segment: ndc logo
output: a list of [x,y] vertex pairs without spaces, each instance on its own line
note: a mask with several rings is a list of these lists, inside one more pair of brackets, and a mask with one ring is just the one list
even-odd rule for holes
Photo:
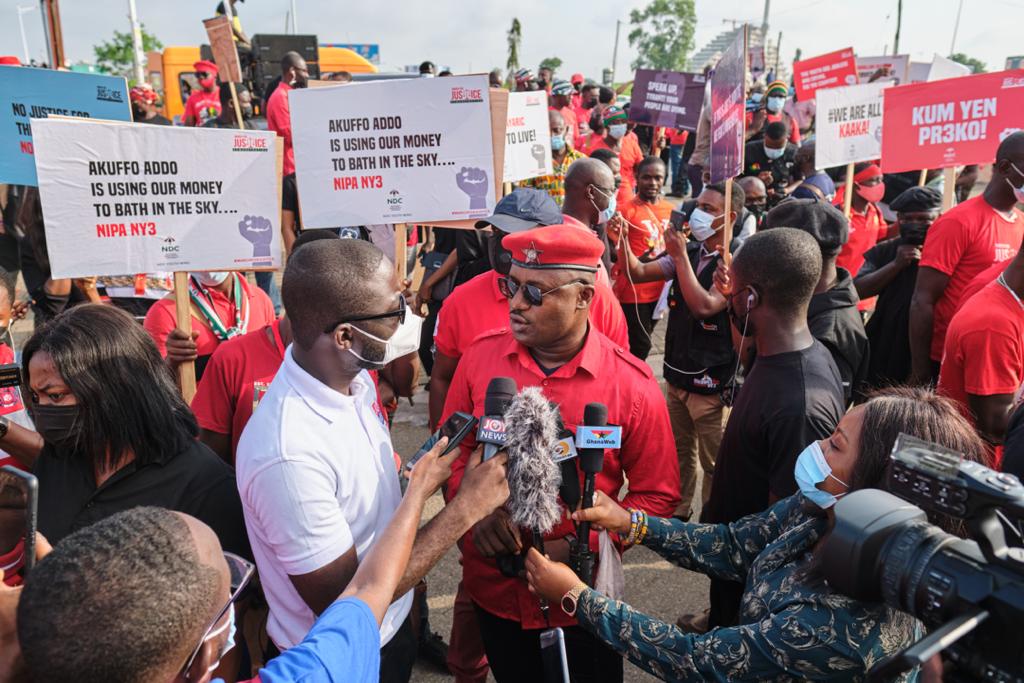
[[124,102],[121,90],[115,90],[102,85],[97,85],[96,99],[101,101],[121,103]]
[[576,438],[575,444],[577,448],[593,448],[616,449],[620,447],[621,443],[621,426],[611,426],[591,427],[582,425],[577,427]]
[[161,251],[165,257],[172,260],[178,258],[179,246],[177,245],[174,237],[170,236],[163,239],[163,244],[161,247]]
[[391,209],[396,210],[401,208],[403,200],[401,193],[397,190],[391,190],[388,194],[386,200],[388,208]]

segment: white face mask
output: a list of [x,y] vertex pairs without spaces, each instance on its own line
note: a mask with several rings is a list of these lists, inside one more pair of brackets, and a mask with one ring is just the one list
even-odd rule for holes
[[384,357],[380,360],[369,360],[357,353],[351,347],[347,350],[365,364],[373,367],[369,369],[380,369],[396,359],[419,350],[421,328],[424,320],[416,315],[407,306],[405,321],[389,339],[382,339],[352,324],[351,328],[360,334],[385,346]]
[[616,139],[621,139],[626,135],[627,131],[627,124],[615,124],[609,126],[608,131],[610,136]]
[[689,225],[691,233],[696,240],[703,242],[712,237],[717,231],[713,226],[714,221],[723,216],[714,216],[700,208],[694,208],[689,219]]
[[770,160],[776,160],[780,158],[785,152],[786,147],[778,148],[771,148],[764,144],[764,150],[766,157]]
[[232,273],[229,271],[219,271],[215,272],[207,271],[191,272],[191,275],[204,287],[215,287],[224,283]]
[[[1006,182],[1010,185],[1013,190],[1017,203],[1024,203],[1024,185],[1017,187],[1013,186],[1009,179],[1005,178]],[[1012,162],[1010,165],[1020,176],[1024,177],[1024,173],[1022,173]]]
[[216,661],[213,665],[209,667],[208,672],[213,672],[219,665],[221,660],[235,645],[236,628],[234,603],[229,608],[229,619],[224,625],[213,631],[204,639],[204,642],[214,638],[218,636],[226,630],[228,631],[228,636],[224,644],[220,650]]

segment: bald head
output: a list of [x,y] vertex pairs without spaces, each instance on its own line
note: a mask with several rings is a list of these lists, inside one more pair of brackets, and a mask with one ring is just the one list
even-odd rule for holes
[[303,57],[297,52],[293,51],[289,51],[282,57],[281,64],[282,71],[295,67],[301,68],[302,70],[306,70],[306,63]]
[[557,126],[564,127],[565,123],[564,118],[560,112],[556,110],[549,110],[549,124],[553,129]]
[[614,177],[608,165],[593,158],[584,158],[576,161],[571,164],[565,176],[566,193],[584,190],[590,185],[594,185],[609,192],[614,192]]
[[762,180],[756,176],[743,176],[736,182],[743,190],[747,198],[758,197],[762,199],[766,197],[766,188]]

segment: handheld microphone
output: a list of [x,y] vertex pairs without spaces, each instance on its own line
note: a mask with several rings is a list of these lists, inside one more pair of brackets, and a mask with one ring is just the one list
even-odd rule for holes
[[517,388],[514,379],[507,377],[494,377],[489,381],[484,404],[484,415],[480,418],[476,442],[484,444],[483,461],[489,460],[506,446],[506,428],[505,413],[516,394]]
[[[617,448],[620,444],[621,427],[607,427],[607,406],[600,403],[588,403],[584,410],[583,423],[577,427],[576,440],[580,464],[584,474],[583,499],[582,508],[592,508],[596,484],[596,475],[603,469],[604,451],[608,448]],[[590,537],[591,523],[583,520],[578,527],[578,536],[576,546],[570,551],[570,561],[583,581],[591,585],[593,581],[594,555],[590,548]]]

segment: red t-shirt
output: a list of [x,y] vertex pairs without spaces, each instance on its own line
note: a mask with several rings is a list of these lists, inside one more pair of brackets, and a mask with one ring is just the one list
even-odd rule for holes
[[973,297],[970,305],[965,306],[955,314],[948,327],[938,385],[939,393],[957,401],[963,414],[973,423],[975,419],[968,406],[968,394],[983,396],[1015,393],[1024,381],[1024,310],[1011,293],[999,282],[991,282]]
[[[781,121],[786,123],[790,130],[789,142],[798,145],[801,140],[800,127],[791,117],[785,116],[784,112],[774,114],[766,112],[765,122],[765,126],[770,123]],[[746,125],[748,129],[752,124],[754,112],[746,112]]]
[[295,172],[295,167],[290,118],[290,108],[288,100],[288,92],[294,88],[282,81],[275,89],[267,103],[266,116],[268,130],[275,132],[283,138],[284,149],[283,170],[284,176]]
[[[836,265],[848,271],[852,276],[856,276],[865,260],[864,255],[868,250],[875,246],[880,239],[884,239],[887,226],[876,204],[868,203],[864,213],[859,213],[851,209],[849,221],[849,237],[847,242],[837,258]],[[876,297],[859,301],[858,310],[873,310]]]
[[[174,297],[171,295],[155,303],[147,313],[144,323],[145,328],[153,338],[162,356],[166,356],[166,339],[169,333],[177,327]],[[246,332],[264,328],[276,319],[272,303],[268,296],[259,288],[250,286],[244,277],[240,275],[239,279],[249,306],[249,319]],[[210,356],[220,343],[205,321],[197,317],[197,309],[192,305],[192,329],[200,333],[196,341],[198,357]],[[215,289],[207,289],[213,309],[225,327],[230,328],[235,324],[235,310],[234,301]]]
[[207,122],[219,116],[221,112],[221,106],[218,89],[210,92],[201,89],[192,91],[185,105],[184,116],[187,120],[191,116],[194,120],[194,126],[202,126]]
[[1012,259],[1010,258],[996,263],[983,271],[968,283],[964,289],[957,307],[957,311],[963,308],[974,296],[997,278],[1005,269]]
[[[434,338],[436,350],[452,358],[460,358],[473,341],[484,332],[499,329],[507,329],[509,325],[509,302],[498,290],[498,272],[491,270],[477,276],[455,289],[447,299],[438,315]],[[624,315],[608,285],[598,283],[590,312],[590,319],[596,329],[608,337],[615,344],[628,349],[628,330]]]
[[689,131],[685,130],[666,129],[666,136],[669,144],[673,146],[680,146],[685,145],[689,135]]
[[[653,258],[665,251],[664,233],[668,228],[673,205],[664,199],[660,199],[652,205],[636,196],[620,208],[623,217],[630,223],[628,235],[631,250],[638,258],[645,254]],[[665,284],[661,281],[632,284],[623,270],[623,265],[617,262],[613,268],[614,282],[614,292],[621,303],[649,303],[658,301]],[[618,235],[609,234],[609,239],[617,243]]]
[[967,284],[983,271],[995,263],[1015,256],[1024,237],[1024,216],[1014,207],[1012,220],[1008,220],[987,203],[981,194],[951,209],[934,222],[928,230],[919,266],[931,268],[949,276],[949,282],[934,308],[934,322],[930,356],[934,360],[940,360],[943,352],[946,330],[958,306]]
[[[480,336],[463,355],[450,385],[442,421],[458,410],[482,416],[487,386],[493,376],[506,376],[514,379],[518,387],[537,386],[558,408],[564,425],[573,431],[582,422],[585,404],[597,401],[608,406],[608,424],[622,425],[621,448],[604,451],[603,470],[596,476],[596,489],[616,498],[628,478],[628,490],[621,506],[642,509],[652,516],[669,517],[679,500],[679,470],[665,400],[649,366],[599,334],[589,334],[580,353],[548,376],[541,370],[527,348],[516,342],[510,330],[497,330]],[[547,628],[536,597],[529,592],[524,579],[503,577],[493,559],[484,558],[476,549],[468,532],[462,542],[464,584],[474,602],[491,614],[521,623],[524,629]],[[462,443],[460,456],[453,464],[446,494],[449,500],[457,494],[469,456],[476,444],[474,431]],[[573,530],[572,522],[564,515],[560,524],[544,537],[549,540],[562,538]],[[551,626],[566,626],[576,623],[554,604],[550,610]],[[590,543],[596,552],[596,534],[592,533]]]
[[560,111],[566,126],[566,131],[565,135],[567,143],[575,149],[575,142],[579,134],[578,121],[577,116],[571,107],[564,107],[560,110],[556,110],[553,106],[548,109]]
[[[19,387],[0,387],[0,414],[22,426],[31,426]],[[0,344],[0,365],[14,363],[15,355],[12,349],[5,344]],[[0,466],[11,465],[21,469],[26,469],[20,462],[0,449]]]

